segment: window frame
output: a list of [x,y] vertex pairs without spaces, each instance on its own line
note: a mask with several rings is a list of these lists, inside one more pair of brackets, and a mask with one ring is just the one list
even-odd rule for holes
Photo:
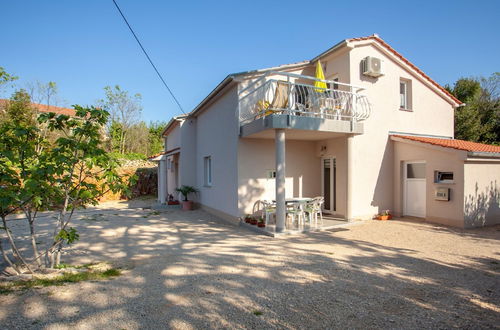
[[204,186],[207,187],[212,187],[213,185],[212,159],[211,156],[206,156],[203,158],[204,170]]
[[[412,84],[410,79],[400,78],[399,83],[399,110],[406,111],[413,111],[412,108]],[[404,86],[404,93],[405,94],[401,93],[401,87]],[[402,104],[403,99],[404,100],[404,104]],[[404,94],[404,99],[403,97]]]

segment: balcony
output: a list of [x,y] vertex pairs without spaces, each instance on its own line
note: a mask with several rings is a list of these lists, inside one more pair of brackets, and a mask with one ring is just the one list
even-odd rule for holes
[[[239,92],[239,111],[240,133],[242,137],[250,136],[264,138],[268,135],[272,136],[272,132],[264,132],[273,129],[281,128],[302,131],[303,135],[311,136],[311,131],[330,133],[342,133],[363,134],[363,128],[362,121],[368,118],[371,111],[371,107],[367,97],[362,94],[363,88],[335,81],[318,79],[314,77],[282,72],[270,72],[255,81]],[[315,82],[322,82],[326,84],[326,88],[315,87]],[[315,134],[316,138],[326,137],[326,134]]]

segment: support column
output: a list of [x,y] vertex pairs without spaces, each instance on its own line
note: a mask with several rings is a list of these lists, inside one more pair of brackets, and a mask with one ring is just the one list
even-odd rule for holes
[[275,180],[276,186],[276,232],[280,232],[284,231],[285,227],[286,214],[285,193],[285,129],[275,129],[275,150],[276,154],[275,158],[276,166],[276,176]]
[[347,191],[346,198],[346,220],[352,220],[353,216],[353,200],[354,196],[353,189],[353,179],[354,173],[353,168],[354,164],[353,155],[354,155],[353,148],[353,141],[354,137],[351,135],[347,137],[347,182],[346,193]]
[[166,167],[166,159],[162,159],[159,161],[158,168],[158,203],[163,204],[167,203],[166,202],[166,174],[167,176]]

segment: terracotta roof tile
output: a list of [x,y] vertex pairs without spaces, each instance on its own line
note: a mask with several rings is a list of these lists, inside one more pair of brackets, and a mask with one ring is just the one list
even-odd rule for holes
[[[32,102],[32,106],[37,109],[37,111],[46,113],[51,112],[53,112],[57,114],[62,114],[70,116],[75,116],[76,114],[76,110],[68,108],[53,106],[48,106],[43,104],[33,103]],[[5,106],[9,100],[4,99],[0,99],[0,107]]]
[[454,96],[443,87],[428,76],[421,70],[393,48],[378,36],[376,35],[370,35],[372,36],[365,37],[346,39],[349,41],[358,41],[371,40],[375,40],[381,44],[385,48],[418,73],[425,79],[447,95],[457,103],[462,104],[463,103]]
[[472,152],[479,152],[500,153],[500,146],[491,145],[456,139],[450,139],[434,138],[417,136],[397,135],[392,136],[410,140],[430,144],[443,147]]

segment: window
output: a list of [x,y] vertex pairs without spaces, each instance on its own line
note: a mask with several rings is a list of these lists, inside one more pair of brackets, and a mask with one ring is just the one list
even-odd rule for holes
[[212,167],[211,156],[206,156],[208,157],[204,157],[204,185],[209,187],[212,186]]
[[422,179],[426,177],[425,174],[426,169],[425,164],[426,163],[408,163],[407,166],[407,178],[410,179]]
[[399,87],[400,91],[400,109],[403,110],[411,110],[411,81],[409,80],[402,79],[401,78]]

